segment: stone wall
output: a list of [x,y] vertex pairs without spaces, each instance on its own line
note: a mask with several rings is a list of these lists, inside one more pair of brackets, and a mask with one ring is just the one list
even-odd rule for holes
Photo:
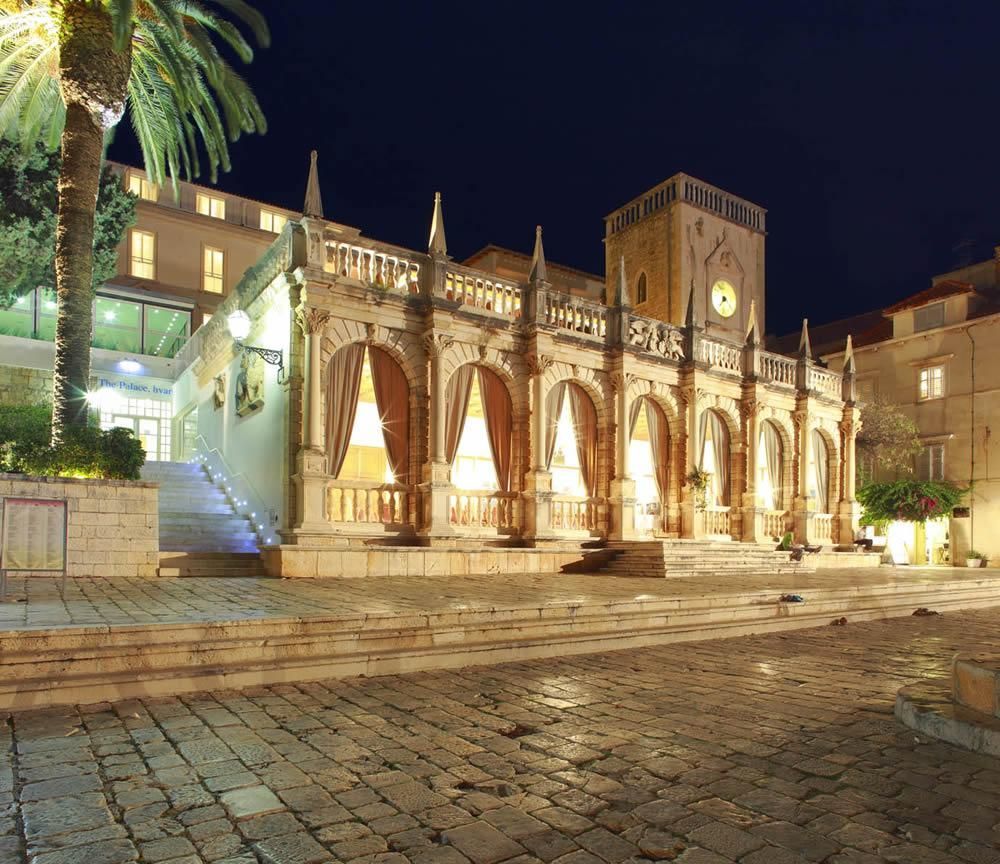
[[16,497],[67,500],[67,573],[69,577],[156,577],[159,556],[158,523],[158,488],[156,484],[141,482],[30,477],[0,473],[0,497]]
[[0,405],[22,405],[49,404],[51,400],[53,372],[49,370],[26,368],[14,366],[0,365]]

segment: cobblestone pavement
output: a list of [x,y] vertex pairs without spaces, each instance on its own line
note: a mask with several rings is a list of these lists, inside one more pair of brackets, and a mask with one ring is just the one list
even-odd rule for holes
[[65,599],[59,595],[59,581],[45,578],[11,578],[11,597],[23,601],[0,604],[0,631],[90,626],[123,626],[163,623],[368,614],[484,608],[533,608],[644,599],[682,598],[730,593],[739,595],[795,593],[836,589],[862,589],[882,585],[971,581],[1000,577],[1000,571],[953,568],[872,568],[823,570],[813,573],[764,576],[743,574],[662,579],[585,575],[538,575],[407,577],[356,579],[181,578],[135,579],[78,578],[68,581]]
[[1000,649],[997,609],[463,670],[197,694],[0,716],[0,861],[40,864],[117,864],[134,860],[162,864],[316,864],[335,860],[365,864],[631,864],[663,860],[695,864],[800,864],[999,862],[1000,841],[1000,760],[924,741],[892,720],[892,700],[899,684],[944,672],[954,649]]

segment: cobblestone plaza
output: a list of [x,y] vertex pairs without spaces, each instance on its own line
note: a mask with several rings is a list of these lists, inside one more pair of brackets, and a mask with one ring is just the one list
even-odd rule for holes
[[1000,648],[995,610],[878,622],[460,670],[202,693],[14,714],[4,717],[4,762],[0,766],[0,861],[39,864],[115,864],[136,860],[169,864],[356,861],[368,864],[484,864],[545,862],[592,864],[672,859],[687,864],[824,862],[828,864],[1000,862],[1000,761],[922,739],[892,719],[896,688],[923,677],[944,675],[953,651],[973,644],[986,651]]

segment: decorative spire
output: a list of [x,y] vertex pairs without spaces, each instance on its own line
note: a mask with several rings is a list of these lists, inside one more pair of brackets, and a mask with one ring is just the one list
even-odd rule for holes
[[799,358],[808,360],[812,359],[811,346],[808,328],[808,318],[803,319],[799,348]]
[[616,292],[615,303],[619,306],[630,306],[630,299],[628,295],[627,281],[625,270],[625,262],[624,255],[621,255],[617,277]]
[[757,344],[759,336],[759,325],[757,320],[757,316],[755,302],[755,298],[751,298],[750,302],[746,332],[746,340],[747,344]]
[[323,218],[324,213],[317,166],[318,156],[318,151],[311,150],[310,166],[303,210],[303,216]]
[[693,278],[691,282],[685,321],[685,325],[688,327],[697,327],[697,321],[695,311],[695,286]]
[[843,372],[846,374],[853,374],[855,371],[855,365],[852,335],[848,333],[845,350]]
[[535,243],[529,273],[529,281],[534,282],[547,281],[547,272],[542,239],[542,226],[538,225],[536,228]]
[[431,229],[430,233],[428,250],[431,255],[447,256],[447,249],[443,217],[441,193],[436,191],[435,195]]

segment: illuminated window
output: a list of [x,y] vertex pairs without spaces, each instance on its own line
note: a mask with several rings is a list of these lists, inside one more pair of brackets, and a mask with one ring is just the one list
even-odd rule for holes
[[382,424],[375,399],[374,384],[367,350],[362,369],[356,413],[348,448],[338,479],[352,481],[363,481],[374,484],[390,484],[395,481],[385,448]]
[[556,428],[555,445],[550,471],[552,475],[552,489],[557,494],[581,497],[587,497],[587,491],[580,466],[575,430],[569,398],[565,398]]
[[933,444],[925,446],[917,456],[917,468],[918,478],[922,480],[937,481],[944,480],[944,444]]
[[203,254],[203,291],[210,293],[222,294],[224,290],[224,251],[215,247],[205,246]]
[[158,187],[147,179],[135,173],[130,173],[128,179],[128,188],[131,193],[139,197],[140,199],[155,202],[158,198]]
[[201,193],[198,193],[196,197],[196,209],[199,214],[218,219],[225,219],[225,200],[220,198]]
[[944,365],[926,367],[920,370],[919,377],[919,400],[928,400],[940,398],[944,396]]
[[288,218],[281,214],[269,210],[261,209],[260,214],[260,229],[274,233],[280,233],[284,227]]
[[130,274],[138,278],[155,279],[155,237],[153,233],[133,228],[130,233]]
[[490,449],[488,434],[479,386],[478,375],[474,375],[473,378],[465,424],[463,428],[452,469],[452,483],[458,489],[479,491],[484,490],[495,491],[498,487],[496,472]]
[[646,273],[641,273],[637,282],[636,297],[636,303],[641,304],[647,302],[647,282]]

